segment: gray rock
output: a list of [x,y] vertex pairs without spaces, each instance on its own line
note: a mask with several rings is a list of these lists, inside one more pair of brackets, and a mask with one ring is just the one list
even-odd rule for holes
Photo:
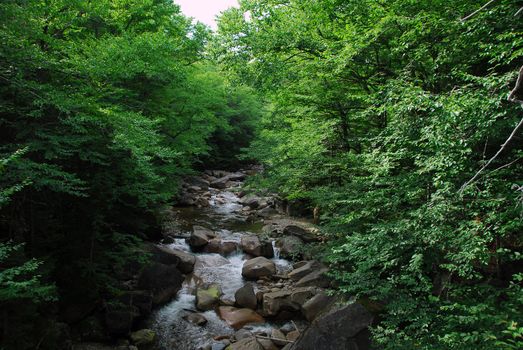
[[179,260],[178,268],[182,273],[186,274],[190,273],[194,270],[194,266],[196,261],[196,257],[192,254],[184,251],[182,250],[175,249],[171,249],[172,253],[173,254],[177,256]]
[[318,349],[327,350],[338,350],[342,349],[359,350],[370,350],[370,333],[368,329],[373,320],[373,316],[360,304],[356,303],[342,307],[336,308],[327,313],[316,318],[313,322],[290,348],[294,350],[314,350]]
[[138,282],[138,288],[144,290],[152,291],[153,300],[153,304],[157,305],[165,303],[175,296],[180,289],[184,278],[180,271],[174,265],[166,265],[158,263],[153,263],[153,264],[144,268],[139,277]]
[[243,339],[237,342],[230,345],[225,349],[229,350],[264,350],[263,346],[255,339],[257,338],[251,337],[253,338],[249,338]]
[[236,331],[234,335],[235,339],[238,341],[254,337],[253,333],[246,329],[241,329],[237,331]]
[[288,342],[284,341],[286,340],[286,338],[285,334],[281,331],[277,329],[272,329],[271,334],[271,338],[274,344],[278,345],[279,346],[285,346]]
[[242,270],[242,276],[248,279],[257,279],[261,277],[270,276],[274,275],[276,272],[276,268],[274,262],[264,257],[256,257],[256,258],[248,260],[244,263]]
[[293,313],[297,313],[300,309],[300,305],[291,299],[292,292],[289,290],[282,290],[274,292],[266,293],[263,296],[263,310],[266,315],[271,316],[276,316],[283,311],[287,311]]
[[276,245],[280,250],[280,256],[288,259],[300,257],[302,254],[302,250],[304,242],[298,237],[292,236],[284,236],[286,237],[281,237],[276,240]]
[[256,310],[257,306],[257,300],[252,283],[246,283],[245,285],[236,291],[235,296],[235,300],[237,305],[241,307],[250,308],[248,309]]
[[298,281],[302,278],[309,274],[322,268],[322,265],[317,261],[312,260],[314,261],[309,261],[297,268],[291,271],[288,275],[289,278],[294,281]]
[[187,241],[190,246],[195,249],[200,249],[207,245],[210,239],[215,238],[215,236],[214,232],[208,229],[201,226],[193,226],[193,231]]
[[226,176],[215,180],[210,183],[210,187],[212,187],[218,189],[223,189],[227,188],[227,185],[229,181],[229,178]]
[[302,312],[306,319],[311,322],[320,314],[327,311],[331,307],[335,300],[335,298],[327,295],[323,292],[320,292],[307,301],[302,305]]
[[297,283],[296,281],[296,286],[301,287],[309,286],[313,286],[325,288],[329,287],[330,283],[329,279],[325,274],[329,270],[326,268],[321,268],[310,273],[301,278]]
[[250,236],[244,235],[246,236],[242,236],[240,246],[245,253],[255,256],[255,257],[262,256],[269,258],[271,258],[275,255],[272,247],[272,243],[267,241],[260,241],[259,236]]
[[179,263],[179,258],[170,248],[163,246],[155,244],[146,244],[146,251],[152,254],[151,259],[152,261],[166,265],[173,265],[177,266]]

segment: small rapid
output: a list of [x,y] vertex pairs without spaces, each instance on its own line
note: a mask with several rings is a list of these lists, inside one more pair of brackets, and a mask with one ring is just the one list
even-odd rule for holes
[[[195,304],[195,291],[198,286],[213,284],[219,284],[223,293],[222,299],[234,302],[234,293],[246,283],[241,274],[243,265],[246,257],[242,251],[238,250],[226,256],[213,253],[194,253],[197,259],[192,273],[188,275],[176,298],[169,303],[156,310],[148,320],[148,326],[156,332],[158,340],[155,350],[194,350],[213,344],[213,338],[217,336],[224,336],[234,334],[234,330],[218,317],[217,313],[213,310],[200,313],[208,320],[205,325],[199,326],[187,321],[182,317],[196,311]],[[243,235],[252,235],[261,232],[262,223],[249,221],[241,212],[242,206],[237,195],[231,191],[223,191],[213,190],[212,196],[209,202],[210,206],[205,208],[175,208],[180,218],[185,222],[187,233],[192,225],[200,225],[212,229],[223,242],[232,242],[239,243]],[[279,251],[273,242],[274,256],[273,260],[279,273],[284,273],[291,268],[290,261],[280,258]],[[191,248],[186,242],[185,238],[176,238],[173,242],[165,245],[171,248],[191,252]],[[270,329],[272,324],[266,323],[246,327],[255,331]],[[255,291],[259,287],[254,283]]]

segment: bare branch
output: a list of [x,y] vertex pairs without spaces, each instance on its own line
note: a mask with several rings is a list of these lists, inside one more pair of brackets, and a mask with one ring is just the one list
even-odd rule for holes
[[[513,130],[506,141],[501,146],[501,147],[495,155],[487,161],[487,163],[468,181],[464,184],[462,186],[459,191],[460,195],[464,190],[464,189],[477,179],[484,170],[502,153],[505,148],[511,141],[514,137],[518,130],[523,124],[523,117]],[[520,104],[523,109],[523,101],[516,98],[521,94],[523,82],[523,65],[519,71],[518,79],[517,80],[514,89],[512,89],[507,98],[508,101]],[[507,166],[511,165],[513,163],[509,163]],[[498,170],[506,166],[504,166],[497,169]]]
[[467,186],[468,186],[477,179],[480,175],[503,151],[513,138],[518,130],[523,124],[523,117],[518,124],[513,130],[509,137],[508,138],[495,155],[491,158],[488,161],[475,175],[460,188],[459,193],[462,193]]
[[523,12],[523,7],[521,7],[515,14],[514,16],[517,16]]
[[474,16],[481,11],[487,7],[496,0],[490,0],[480,8],[472,13],[468,15],[460,20],[462,22],[464,22]]
[[520,69],[517,81],[516,82],[515,86],[508,95],[507,100],[513,102],[522,104],[522,108],[523,106],[523,100],[519,100],[518,98],[520,95],[523,96],[523,91],[519,91],[523,89],[523,65]]

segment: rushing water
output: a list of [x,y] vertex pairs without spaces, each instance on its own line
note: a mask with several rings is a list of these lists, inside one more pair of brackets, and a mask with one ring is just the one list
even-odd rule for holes
[[[241,272],[244,261],[244,255],[240,250],[231,255],[224,257],[217,254],[205,253],[196,253],[197,259],[194,273],[186,279],[176,299],[155,311],[149,321],[149,327],[155,330],[158,336],[158,343],[155,350],[195,350],[203,346],[213,343],[213,336],[233,334],[234,330],[218,317],[214,310],[201,313],[209,321],[203,326],[198,326],[190,323],[183,319],[184,315],[195,309],[195,300],[194,291],[196,286],[203,283],[216,283],[221,286],[225,299],[234,300],[234,293],[247,282],[241,277]],[[224,241],[233,241],[239,243],[242,235],[260,233],[262,222],[249,222],[244,215],[240,214],[242,207],[238,202],[239,198],[231,191],[213,191],[209,208],[177,208],[177,214],[182,223],[184,229],[189,232],[191,225],[199,225],[212,229]],[[279,252],[275,248],[275,256],[273,260],[280,272],[290,269],[290,262],[279,258]],[[167,245],[173,248],[190,251],[189,247],[183,238],[177,238],[174,243]],[[271,324],[251,326],[254,330],[269,329]]]

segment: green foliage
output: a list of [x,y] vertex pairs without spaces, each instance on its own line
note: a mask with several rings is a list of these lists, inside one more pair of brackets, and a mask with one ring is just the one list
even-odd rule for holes
[[[157,215],[177,194],[181,177],[191,172],[205,159],[212,159],[229,138],[238,138],[230,157],[240,148],[248,145],[254,120],[260,115],[252,90],[231,85],[205,57],[205,49],[210,32],[204,25],[192,23],[171,0],[8,0],[0,2],[0,82],[0,155],[3,172],[0,181],[0,241],[2,252],[16,248],[20,263],[9,267],[8,261],[0,261],[2,292],[2,300],[19,298],[42,299],[52,291],[41,281],[52,279],[56,284],[61,304],[109,299],[119,292],[126,265],[143,263],[145,255],[136,251],[143,239],[156,239],[160,232]],[[22,327],[23,317],[7,315],[0,327],[2,337],[14,329],[31,334],[31,327]],[[20,349],[35,348],[37,340],[13,333],[12,338],[0,340]],[[26,313],[33,316],[39,311],[33,308]]]
[[498,1],[463,23],[460,19],[480,7],[476,1],[449,2],[445,1],[299,1],[243,0],[240,9],[232,9],[221,16],[218,37],[214,40],[213,53],[233,79],[250,84],[267,97],[270,105],[248,154],[262,162],[266,170],[260,184],[291,198],[306,198],[321,208],[323,229],[330,235],[331,250],[327,257],[341,293],[385,303],[381,321],[373,330],[376,346],[385,349],[520,349],[523,302],[521,270],[523,220],[521,206],[522,164],[521,131],[508,147],[473,184],[460,193],[461,186],[496,153],[523,115],[520,107],[505,100],[523,60],[522,19],[513,15],[521,8],[511,1]]

